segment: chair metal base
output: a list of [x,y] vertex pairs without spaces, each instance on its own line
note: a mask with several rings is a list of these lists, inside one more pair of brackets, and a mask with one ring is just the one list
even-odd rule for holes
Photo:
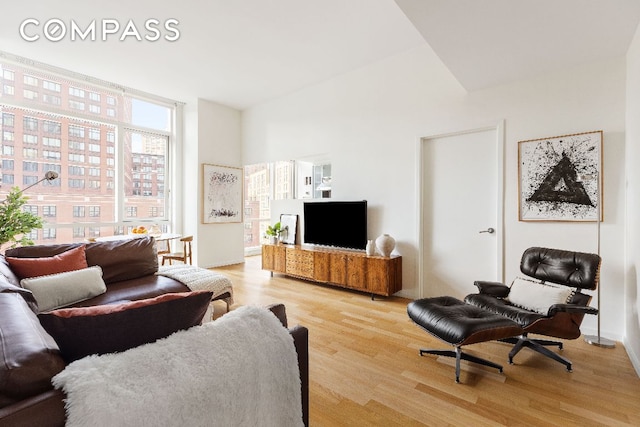
[[561,351],[563,348],[563,342],[540,339],[532,339],[527,337],[527,334],[523,334],[522,336],[503,339],[499,340],[501,341],[515,344],[509,354],[509,364],[513,364],[513,358],[524,346],[531,349],[564,365],[568,372],[572,372],[572,362],[556,353],[554,353],[545,346],[557,346]]
[[486,366],[492,367],[498,369],[501,374],[503,371],[503,367],[500,365],[490,361],[462,352],[461,348],[456,346],[454,350],[420,349],[420,356],[423,356],[425,354],[431,354],[449,357],[456,357],[456,370],[455,374],[456,378],[456,383],[459,383],[460,371],[460,361],[461,359],[465,360]]

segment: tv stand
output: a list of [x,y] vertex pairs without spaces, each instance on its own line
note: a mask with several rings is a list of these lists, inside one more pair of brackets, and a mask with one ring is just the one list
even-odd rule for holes
[[371,294],[372,300],[375,295],[389,296],[402,289],[402,257],[395,255],[390,257],[374,256],[368,256],[362,251],[337,249],[304,245],[264,244],[262,248],[262,269],[271,271],[272,277],[274,272],[308,280],[356,290]]

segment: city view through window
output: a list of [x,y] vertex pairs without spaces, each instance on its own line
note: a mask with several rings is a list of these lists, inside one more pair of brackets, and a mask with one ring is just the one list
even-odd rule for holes
[[1,128],[0,201],[4,200],[11,187],[25,188],[40,181],[49,170],[58,173],[58,179],[41,182],[25,191],[29,201],[23,208],[45,219],[44,229],[32,231],[30,238],[37,243],[47,243],[81,241],[92,238],[129,233],[134,226],[157,224],[166,232],[171,228],[168,195],[169,160],[168,156],[176,107],[127,94],[123,89],[83,81],[9,61],[0,60],[0,100]]
[[265,231],[271,223],[271,204],[273,200],[294,199],[331,198],[331,163],[324,162],[317,164],[301,161],[279,161],[277,162],[249,165],[244,167],[244,192],[245,196],[244,215],[244,242],[246,254],[257,253],[260,249],[261,244],[266,243]]

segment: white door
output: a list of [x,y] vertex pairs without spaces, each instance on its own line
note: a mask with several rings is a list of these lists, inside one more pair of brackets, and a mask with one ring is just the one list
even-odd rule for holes
[[422,182],[421,187],[422,224],[421,295],[425,297],[447,295],[459,298],[476,291],[474,280],[502,280],[502,150],[501,125],[493,128],[421,139]]

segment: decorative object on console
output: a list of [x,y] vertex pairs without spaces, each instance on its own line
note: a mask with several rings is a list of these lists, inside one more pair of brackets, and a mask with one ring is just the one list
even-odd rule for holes
[[519,141],[518,146],[519,166],[519,221],[593,221],[602,217],[601,188],[601,180],[590,183],[577,179],[581,175],[602,175],[602,151],[603,131],[592,131],[583,133],[531,140]]
[[367,256],[374,256],[375,254],[376,247],[375,246],[374,240],[369,240],[368,239],[367,244],[365,249]]
[[278,243],[282,229],[281,222],[277,222],[272,227],[270,224],[265,232],[269,239],[269,243],[274,244]]
[[389,257],[393,251],[395,247],[395,239],[388,234],[383,234],[376,239],[376,246],[381,255],[385,257]]
[[280,237],[280,242],[287,244],[295,244],[296,239],[297,219],[297,215],[293,214],[281,214],[280,219],[281,228]]
[[235,223],[242,222],[243,184],[243,169],[239,168],[217,165],[203,164],[203,215],[202,222],[206,224],[211,223]]

